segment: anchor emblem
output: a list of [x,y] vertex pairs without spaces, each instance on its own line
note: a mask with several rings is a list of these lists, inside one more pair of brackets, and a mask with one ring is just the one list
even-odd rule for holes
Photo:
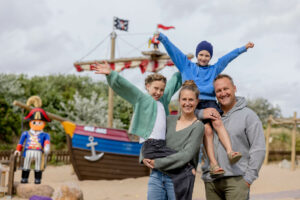
[[99,144],[96,142],[94,142],[94,138],[93,136],[89,136],[88,140],[91,142],[85,145],[88,147],[91,147],[91,151],[92,155],[90,156],[84,156],[84,158],[90,161],[96,161],[100,159],[104,154],[103,152],[99,154],[96,154],[95,147],[95,146]]

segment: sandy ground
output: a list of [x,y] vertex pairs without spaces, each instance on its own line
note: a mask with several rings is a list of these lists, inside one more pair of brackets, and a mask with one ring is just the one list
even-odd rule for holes
[[[63,184],[72,182],[78,185],[83,192],[85,200],[145,200],[146,199],[148,177],[144,177],[140,178],[119,180],[107,181],[103,180],[99,181],[79,181],[74,173],[71,165],[66,165],[55,167],[49,165],[43,174],[42,182],[51,186],[56,190]],[[255,181],[251,187],[251,199],[279,199],[283,200],[300,199],[300,166],[294,171],[287,169],[280,168],[277,164],[270,164],[266,166],[263,166],[260,172],[260,177]],[[201,173],[197,172],[196,180],[193,195],[193,199],[198,200],[204,200],[205,198],[204,185],[201,179]],[[299,196],[297,192],[296,197],[279,197],[278,192],[282,191],[289,191],[288,194],[294,191],[299,191]],[[15,181],[20,181],[20,170],[15,173]],[[263,194],[268,194],[273,194],[272,198],[263,197]],[[33,183],[33,173],[31,172],[29,181]],[[20,198],[12,197],[16,200]]]

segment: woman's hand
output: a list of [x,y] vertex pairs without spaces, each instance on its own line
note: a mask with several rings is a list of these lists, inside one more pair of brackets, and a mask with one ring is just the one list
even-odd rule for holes
[[102,74],[109,75],[111,73],[111,69],[110,66],[106,60],[104,63],[105,64],[101,64],[97,62],[94,64],[96,64],[95,67],[95,72],[96,70],[95,74]]
[[194,167],[192,170],[192,174],[195,176],[196,175],[196,171]]
[[143,159],[143,161],[144,165],[152,169],[154,168],[154,165],[155,161],[150,159]]

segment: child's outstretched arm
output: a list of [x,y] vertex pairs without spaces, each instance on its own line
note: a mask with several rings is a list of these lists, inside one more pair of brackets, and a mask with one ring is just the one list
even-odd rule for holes
[[109,85],[117,94],[132,104],[135,105],[140,98],[141,97],[145,94],[141,91],[135,86],[128,81],[110,68],[110,66],[105,60],[104,64],[96,63],[95,68],[95,74],[105,74]]
[[170,103],[172,97],[180,88],[182,84],[182,77],[180,72],[175,72],[170,80],[167,82],[163,97],[162,96],[162,100],[166,106],[167,105]]
[[165,48],[172,61],[173,61],[175,65],[179,70],[181,72],[183,72],[183,70],[189,70],[185,68],[187,68],[191,62],[184,53],[180,50],[162,33],[158,32],[157,34],[156,32],[159,41],[161,41]]
[[219,74],[226,68],[229,63],[241,54],[247,51],[248,48],[253,48],[255,43],[249,42],[247,44],[239,48],[235,49],[217,60],[219,61],[215,64],[216,68],[217,74]]
[[110,66],[106,60],[104,63],[105,64],[101,64],[97,62],[96,61],[95,70],[96,71],[95,74],[103,74],[108,75],[110,74],[112,70],[111,70]]

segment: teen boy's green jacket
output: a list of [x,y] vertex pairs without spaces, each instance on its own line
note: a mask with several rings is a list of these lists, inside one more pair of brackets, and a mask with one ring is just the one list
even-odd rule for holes
[[[132,84],[124,78],[114,71],[110,71],[112,72],[106,76],[109,86],[120,96],[126,100],[133,105],[134,111],[133,119],[131,127],[131,133],[139,136],[145,139],[147,139],[151,133],[153,129],[155,123],[157,112],[157,103],[149,94],[145,94]],[[169,113],[168,109],[168,105],[174,93],[181,87],[182,81],[180,73],[176,71],[173,75],[171,79],[167,82],[164,94],[159,100],[163,105],[167,116]]]

